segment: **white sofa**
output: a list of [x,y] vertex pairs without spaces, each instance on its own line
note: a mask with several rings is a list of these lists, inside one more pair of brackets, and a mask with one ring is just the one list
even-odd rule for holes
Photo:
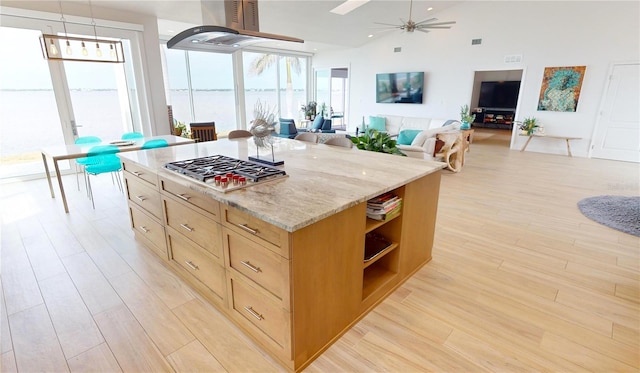
[[392,136],[396,136],[403,130],[422,130],[415,138],[410,145],[406,145],[398,144],[397,146],[402,152],[411,157],[432,160],[436,143],[436,134],[444,132],[459,131],[461,123],[457,120],[439,119],[430,118],[408,117],[392,115],[385,115],[381,114],[376,116],[385,118],[385,124],[386,132]]

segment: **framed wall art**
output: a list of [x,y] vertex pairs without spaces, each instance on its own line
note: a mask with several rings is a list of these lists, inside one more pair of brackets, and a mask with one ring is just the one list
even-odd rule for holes
[[544,73],[539,98],[537,111],[550,111],[575,112],[578,102],[586,66],[574,66],[572,67],[546,67]]

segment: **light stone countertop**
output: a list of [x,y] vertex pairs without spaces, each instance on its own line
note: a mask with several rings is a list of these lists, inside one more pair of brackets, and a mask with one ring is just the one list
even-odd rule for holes
[[[284,166],[277,166],[285,170],[288,177],[275,180],[225,193],[217,191],[203,183],[164,168],[165,163],[220,154],[244,160],[257,154],[253,139],[249,138],[198,143],[119,154],[121,158],[135,162],[148,169],[157,171],[158,175],[169,179],[223,203],[239,209],[289,232],[293,232],[374,197],[444,168],[444,163],[380,153],[305,142],[275,137],[274,148],[276,160],[285,160]],[[271,155],[269,150],[261,148],[259,157],[270,159]]]

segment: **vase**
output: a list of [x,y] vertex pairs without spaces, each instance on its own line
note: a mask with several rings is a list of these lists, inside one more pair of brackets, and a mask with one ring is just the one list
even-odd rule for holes
[[464,130],[469,129],[471,128],[470,123],[466,121],[462,121],[461,124],[460,129]]
[[175,136],[181,136],[182,132],[182,129],[178,128],[174,128],[174,132]]

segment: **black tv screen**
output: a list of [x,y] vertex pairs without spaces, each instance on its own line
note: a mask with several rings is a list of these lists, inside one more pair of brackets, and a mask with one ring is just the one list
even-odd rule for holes
[[408,103],[419,104],[423,102],[424,72],[407,72],[405,73],[396,73],[376,74],[376,103]]
[[486,81],[481,83],[478,107],[491,108],[516,109],[518,96],[519,95],[520,81]]

